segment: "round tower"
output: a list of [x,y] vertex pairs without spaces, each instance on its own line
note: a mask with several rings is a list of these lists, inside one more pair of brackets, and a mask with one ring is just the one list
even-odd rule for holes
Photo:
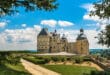
[[85,34],[84,35],[84,31],[81,27],[80,32],[80,34],[78,36],[76,40],[77,40],[76,43],[77,50],[77,54],[86,55],[90,54],[89,53],[89,45],[88,40]]

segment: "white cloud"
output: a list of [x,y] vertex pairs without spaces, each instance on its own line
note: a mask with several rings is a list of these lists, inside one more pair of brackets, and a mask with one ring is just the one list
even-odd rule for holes
[[[87,36],[89,43],[89,48],[91,49],[95,48],[93,49],[98,48],[96,49],[101,48],[102,48],[102,46],[98,44],[97,45],[98,39],[94,38],[97,36],[98,32],[99,31],[93,30],[84,30],[86,36]],[[67,30],[61,29],[57,31],[61,34],[65,34],[69,42],[75,42],[77,37],[79,33],[79,30]]]
[[86,14],[84,14],[83,18],[84,20],[88,20],[96,22],[95,26],[96,25],[99,31],[100,30],[104,30],[106,26],[106,25],[110,24],[110,20],[104,18],[102,19],[101,20],[99,16],[95,15],[90,16],[89,13],[90,15],[90,11],[95,11],[94,5],[92,4],[88,4],[90,3],[86,4],[83,4],[81,7],[87,10]]
[[0,28],[4,28],[7,24],[6,22],[0,22]]
[[101,19],[96,15],[92,16],[88,15],[90,14],[90,11],[95,11],[97,9],[95,9],[93,4],[87,3],[88,4],[84,4],[80,6],[85,9],[87,11],[85,15],[83,17],[84,20],[88,20],[99,21]]
[[58,21],[58,25],[62,26],[63,27],[75,25],[71,22],[67,21]]
[[39,32],[41,28],[39,25],[34,25],[34,27],[28,27],[24,29],[7,29],[4,31],[0,33],[0,39],[1,37],[0,46],[0,50],[36,50],[37,48],[37,35]]
[[56,27],[54,26],[58,25],[62,27],[65,27],[74,25],[74,23],[68,21],[64,21],[60,20],[59,21],[55,20],[42,20],[40,24],[45,25],[47,25],[51,27]]
[[37,25],[34,25],[35,30],[41,31],[39,30],[41,30],[41,26]]
[[25,24],[20,25],[23,27],[24,27],[28,26]]
[[[38,25],[34,25],[34,27],[30,28],[29,27],[24,29],[12,29],[14,30],[6,29],[4,32],[0,33],[1,42],[0,40],[0,50],[36,50],[37,48],[37,36],[41,29],[42,28]],[[98,40],[93,37],[97,36],[97,34],[98,32],[94,30],[85,30],[85,33],[89,41],[90,48],[102,48],[101,46],[97,44],[97,42]],[[58,32],[59,33],[62,35],[65,34],[69,42],[75,42],[77,37],[79,33],[79,30],[69,30],[59,29]]]
[[90,3],[86,3],[88,4],[84,4],[80,6],[90,12],[91,11],[95,11],[94,5]]
[[43,25],[47,25],[51,27],[55,27],[57,23],[57,21],[55,20],[42,20],[41,23]]
[[85,14],[83,17],[84,20],[91,20],[96,21],[100,21],[100,19],[97,15],[93,16],[88,15],[90,14]]

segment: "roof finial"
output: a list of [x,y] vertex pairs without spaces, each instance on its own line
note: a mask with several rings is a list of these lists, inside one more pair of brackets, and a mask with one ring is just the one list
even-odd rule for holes
[[82,27],[80,30],[80,33],[84,33],[84,31]]

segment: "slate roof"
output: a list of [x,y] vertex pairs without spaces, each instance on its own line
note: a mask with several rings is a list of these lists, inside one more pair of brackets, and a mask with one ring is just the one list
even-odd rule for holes
[[48,30],[45,28],[44,28],[40,31],[39,35],[49,35]]
[[84,34],[79,34],[77,38],[77,40],[82,40],[87,39],[86,35]]

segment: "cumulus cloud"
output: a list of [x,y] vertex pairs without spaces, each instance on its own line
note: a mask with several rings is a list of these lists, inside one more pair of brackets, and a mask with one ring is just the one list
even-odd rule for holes
[[23,27],[24,27],[28,26],[25,24],[20,25]]
[[58,21],[58,25],[62,26],[63,27],[75,25],[71,22],[67,21]]
[[[34,25],[34,26],[30,28],[31,27],[28,27],[24,29],[7,29],[1,33],[0,34],[1,41],[0,42],[0,50],[36,50],[37,48],[37,36],[41,29],[42,28],[38,25]],[[101,46],[97,44],[97,42],[98,40],[93,37],[97,36],[98,31],[92,30],[86,30],[84,31],[89,41],[90,48],[101,48]],[[79,33],[79,30],[70,30],[58,29],[58,33],[62,35],[61,36],[64,34],[65,34],[69,42],[75,42],[77,37]]]
[[84,20],[91,20],[96,21],[100,21],[100,19],[97,15],[91,16],[89,14],[85,14],[83,17]]
[[0,22],[0,28],[2,28],[6,26],[8,24],[5,22]]
[[94,5],[90,3],[85,4],[81,5],[81,7],[88,11],[95,11]]
[[[98,48],[96,49],[101,48],[102,48],[102,46],[98,44],[97,45],[98,39],[94,38],[97,36],[98,32],[99,31],[93,30],[84,30],[84,32],[88,39],[89,43],[89,48],[91,49],[95,48],[93,49]],[[79,33],[79,30],[69,30],[59,29],[58,32],[59,33],[62,35],[63,34],[65,34],[69,42],[75,42],[77,37]]]
[[34,25],[35,30],[41,31],[39,30],[41,30],[41,26],[37,25]]
[[57,23],[57,21],[55,20],[42,20],[40,24],[45,25],[47,25],[51,27],[55,27]]
[[84,15],[83,18],[84,20],[88,20],[96,22],[95,26],[96,25],[97,26],[97,30],[101,30],[105,29],[106,25],[108,25],[110,22],[110,20],[104,18],[102,19],[98,18],[100,17],[96,15],[90,16],[89,13],[90,15],[90,11],[95,11],[94,5],[89,3],[86,4],[81,5],[81,7],[85,9],[87,11]]
[[37,48],[37,35],[40,31],[41,27],[39,25],[35,25],[32,27],[28,27],[24,29],[7,29],[0,33],[0,39],[1,37],[0,46],[0,50],[36,50]]
[[56,27],[54,26],[58,25],[62,27],[65,27],[74,25],[74,23],[68,21],[58,20],[60,21],[54,20],[42,20],[41,23],[43,25],[47,25],[51,27]]

